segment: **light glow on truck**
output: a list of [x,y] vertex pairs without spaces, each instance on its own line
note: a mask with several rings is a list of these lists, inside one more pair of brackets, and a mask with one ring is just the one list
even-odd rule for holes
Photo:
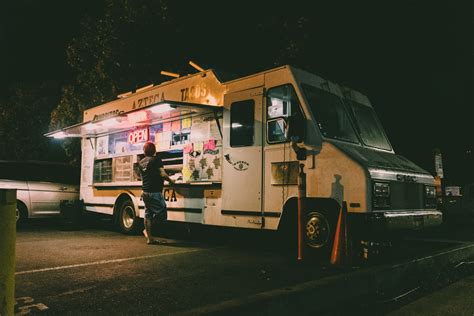
[[129,122],[133,124],[146,121],[148,120],[150,116],[148,111],[137,111],[139,112],[134,112],[127,114],[127,118]]
[[116,125],[117,123],[121,123],[120,122],[117,118],[112,118],[108,119],[97,124],[101,125],[99,126],[108,127],[112,127]]
[[58,132],[56,133],[52,136],[56,139],[62,139],[66,137],[67,136],[66,133],[62,132]]
[[173,110],[174,108],[169,105],[168,103],[163,103],[165,104],[159,104],[161,105],[152,108],[151,111],[151,112],[156,114],[165,113]]

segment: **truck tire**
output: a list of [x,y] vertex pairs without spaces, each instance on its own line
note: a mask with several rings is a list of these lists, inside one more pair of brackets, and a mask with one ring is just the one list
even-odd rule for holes
[[303,228],[305,244],[308,248],[316,251],[322,255],[326,255],[331,252],[334,239],[335,228],[336,224],[329,214],[324,210],[315,210],[310,212],[304,217],[303,224]]
[[18,200],[17,199],[16,214],[16,221],[17,225],[20,225],[25,223],[28,217],[28,211],[26,205],[22,202]]
[[118,208],[117,217],[117,221],[119,230],[123,233],[128,235],[132,235],[137,234],[140,230],[142,223],[141,219],[137,215],[134,205],[132,201],[127,199],[122,201]]
[[[303,216],[302,231],[303,229],[303,256],[325,261],[329,260],[334,240],[335,230],[337,222],[337,215],[331,212],[321,208],[312,208],[308,213]],[[297,209],[289,211],[284,219],[282,226],[279,230],[280,242],[286,253],[293,257],[297,257]]]

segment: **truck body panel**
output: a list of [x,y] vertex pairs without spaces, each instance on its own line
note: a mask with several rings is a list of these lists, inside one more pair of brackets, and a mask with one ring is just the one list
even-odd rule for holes
[[[310,208],[318,209],[318,201],[333,201],[331,212],[338,212],[345,201],[349,213],[363,218],[363,222],[376,230],[409,229],[438,225],[441,221],[441,215],[432,204],[427,203],[434,181],[430,174],[407,159],[395,154],[366,96],[361,93],[336,84],[311,73],[288,66],[284,66],[227,82],[220,82],[214,71],[209,70],[170,81],[154,87],[147,87],[126,97],[84,111],[84,122],[59,131],[48,133],[47,136],[82,137],[82,161],[81,196],[88,211],[116,214],[122,197],[132,199],[139,217],[144,217],[144,205],[141,199],[141,182],[135,166],[141,158],[143,142],[151,140],[155,143],[169,173],[181,181],[173,187],[165,185],[164,194],[168,209],[168,220],[225,226],[277,230],[281,220],[298,194],[298,167],[303,164],[307,177],[307,198],[312,201]],[[294,146],[302,148],[307,152],[306,159],[298,161]]]

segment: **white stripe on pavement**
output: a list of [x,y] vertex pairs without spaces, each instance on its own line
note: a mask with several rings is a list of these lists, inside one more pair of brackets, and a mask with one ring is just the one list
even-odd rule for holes
[[31,274],[34,273],[59,270],[69,269],[74,268],[88,266],[99,265],[113,263],[117,263],[138,260],[154,258],[167,256],[179,254],[190,253],[209,250],[216,249],[214,248],[210,248],[206,249],[195,249],[191,250],[181,251],[166,253],[162,253],[153,255],[125,258],[108,260],[104,260],[93,262],[70,265],[52,267],[39,269],[23,271],[16,272],[15,275]]

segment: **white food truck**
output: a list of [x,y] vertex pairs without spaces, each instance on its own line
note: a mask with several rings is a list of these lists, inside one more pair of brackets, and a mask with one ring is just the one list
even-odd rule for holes
[[[347,206],[348,215],[358,232],[381,233],[439,225],[442,220],[442,213],[437,211],[434,179],[429,173],[402,156],[395,154],[367,96],[291,66],[283,66],[223,83],[214,70],[206,70],[121,95],[119,99],[85,110],[82,123],[45,134],[54,138],[82,137],[82,167],[80,195],[86,211],[113,215],[120,230],[125,233],[136,233],[142,222],[144,205],[141,199],[141,182],[136,163],[142,158],[144,141],[154,142],[168,172],[177,182],[173,187],[165,184],[164,197],[168,204],[168,220],[212,225],[272,230],[296,229],[294,222],[297,206],[299,164],[303,164],[307,180],[306,186],[307,196],[303,226],[306,246],[316,249],[331,248],[338,215],[343,201]],[[302,160],[298,162],[295,147],[305,151]]]

